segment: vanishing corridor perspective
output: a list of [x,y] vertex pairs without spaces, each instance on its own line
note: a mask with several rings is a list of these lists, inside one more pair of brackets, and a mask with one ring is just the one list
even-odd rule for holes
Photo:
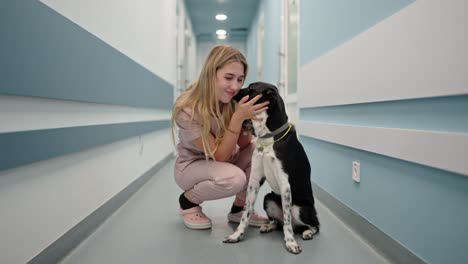
[[[441,263],[468,264],[468,209],[468,60],[467,1],[403,0],[162,0],[155,1],[66,0],[3,0],[0,7],[0,263],[328,263]],[[260,234],[256,228],[249,228],[242,243],[225,244],[221,241],[237,227],[225,218],[234,198],[202,203],[204,210],[214,222],[211,230],[187,230],[180,217],[178,199],[181,191],[174,181],[175,148],[172,136],[171,113],[175,98],[195,80],[210,49],[217,44],[232,45],[246,55],[249,69],[245,85],[259,80],[278,86],[288,111],[289,121],[295,125],[312,167],[311,179],[321,225],[321,232],[309,242],[296,237],[304,252],[294,256],[285,250],[282,231]],[[262,198],[271,189],[266,183],[260,191],[255,210],[263,213]],[[226,20],[216,20],[215,15],[226,14]],[[217,36],[215,30],[224,30],[224,37]]]

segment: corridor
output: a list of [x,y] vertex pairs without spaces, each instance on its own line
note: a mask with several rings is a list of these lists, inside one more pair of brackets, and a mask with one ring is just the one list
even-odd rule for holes
[[[383,264],[389,263],[320,203],[317,208],[322,225],[321,232],[313,240],[304,241],[296,234],[296,239],[304,251],[298,255],[289,254],[284,246],[283,235],[281,231],[261,235],[256,228],[249,228],[244,240],[237,244],[224,244],[221,239],[233,231],[236,225],[228,223],[226,215],[233,199],[228,199],[206,202],[201,206],[214,223],[212,230],[190,230],[186,228],[178,214],[178,206],[177,202],[180,191],[174,182],[173,173],[174,160],[172,160],[159,171],[113,215],[88,238],[63,260],[62,264],[142,263],[191,263],[195,264],[218,263],[234,264],[251,263],[279,263],[330,263]],[[259,193],[260,198],[270,190],[266,184]],[[263,212],[260,200],[256,205],[256,210]]]
[[[325,263],[468,264],[468,161],[468,16],[468,1],[464,0],[138,0],[127,1],[97,0],[1,0],[0,8],[0,264],[111,263]],[[259,80],[276,86],[285,104],[284,127],[294,126],[311,166],[310,176],[322,226],[320,233],[311,241],[297,240],[304,251],[298,255],[289,254],[284,246],[281,232],[262,234],[250,227],[243,242],[236,244],[223,244],[221,239],[236,228],[225,219],[233,200],[227,199],[203,203],[203,208],[214,221],[212,230],[196,231],[185,228],[179,214],[177,200],[182,191],[174,181],[174,167],[177,137],[173,140],[172,112],[176,98],[199,79],[208,53],[218,44],[234,47],[243,62],[238,68],[237,90]],[[207,97],[235,107],[233,90],[222,86],[214,78],[205,86],[213,91]],[[187,101],[207,106],[213,105],[192,94]],[[212,67],[205,76],[216,76],[220,68]],[[261,195],[256,208],[263,211]],[[267,193],[269,187],[265,185],[260,192]]]

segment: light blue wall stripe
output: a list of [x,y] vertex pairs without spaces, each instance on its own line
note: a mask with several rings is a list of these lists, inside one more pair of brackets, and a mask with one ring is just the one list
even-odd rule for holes
[[169,120],[155,121],[100,125],[40,130],[0,134],[0,171],[35,162],[82,150],[100,145],[107,144],[112,142],[162,129],[169,128],[171,125]]
[[394,101],[387,102],[346,105],[312,108],[304,108],[300,110],[300,119],[307,121],[347,124],[363,126],[385,127],[441,131],[468,133],[468,95],[463,96],[456,96],[432,98]]
[[36,0],[7,0],[1,2],[0,15],[0,27],[2,34],[0,45],[0,93],[17,95],[34,96],[101,103],[165,109],[171,109],[173,100],[173,86],[104,42]]
[[[468,177],[463,176],[383,156],[306,137],[300,137],[311,162],[312,172],[311,178],[322,188],[382,230],[417,255],[422,257],[429,263],[468,263],[468,253],[466,249],[468,233],[466,226],[468,222],[468,211],[465,207],[468,203]],[[361,165],[361,184],[354,183],[351,178],[351,167],[352,161],[359,161]]]
[[413,2],[415,0],[356,0],[352,1],[346,0],[308,0],[306,1],[300,1],[300,55],[299,64],[303,65],[315,59],[371,27],[377,23]]

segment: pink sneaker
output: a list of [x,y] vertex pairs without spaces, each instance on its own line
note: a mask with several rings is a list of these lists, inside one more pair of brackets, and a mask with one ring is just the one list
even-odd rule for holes
[[[258,212],[253,211],[252,215],[250,216],[249,223],[250,226],[259,227],[260,227],[264,224],[268,224],[270,222],[268,218],[269,217],[262,216],[257,213]],[[240,223],[241,218],[244,211],[240,211],[242,212],[234,213],[229,213],[228,215],[228,219],[230,222],[239,223]]]
[[184,223],[188,228],[193,229],[208,229],[212,227],[212,225],[211,220],[202,212],[202,208],[201,206],[197,206],[186,210],[179,209],[182,215]]

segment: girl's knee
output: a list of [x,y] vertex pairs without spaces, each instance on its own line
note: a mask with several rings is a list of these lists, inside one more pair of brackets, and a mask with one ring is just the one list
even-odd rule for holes
[[246,187],[247,181],[245,173],[242,171],[241,171],[242,173],[237,174],[234,181],[233,186],[235,190],[234,194],[236,194],[241,191]]
[[246,182],[246,176],[244,172],[238,168],[235,168],[231,170],[226,170],[225,172],[221,172],[222,175],[219,175],[219,176],[215,178],[215,184],[222,187],[225,191],[229,193],[229,195],[233,195],[239,192],[245,188]]

